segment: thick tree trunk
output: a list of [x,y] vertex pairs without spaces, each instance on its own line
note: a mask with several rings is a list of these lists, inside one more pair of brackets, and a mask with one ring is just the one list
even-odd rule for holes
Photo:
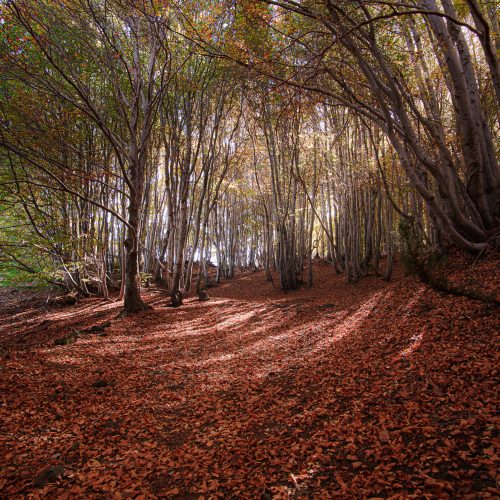
[[142,197],[136,195],[131,197],[129,208],[129,226],[127,229],[127,237],[124,242],[125,258],[125,277],[124,300],[124,309],[121,314],[122,317],[149,309],[143,301],[141,297],[139,278],[139,243],[138,238],[139,212],[139,201]]

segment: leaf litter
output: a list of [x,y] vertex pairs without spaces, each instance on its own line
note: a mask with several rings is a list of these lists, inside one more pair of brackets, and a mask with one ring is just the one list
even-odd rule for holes
[[[323,262],[316,262],[314,289],[303,288],[285,295],[265,281],[264,273],[246,273],[211,290],[211,300],[201,303],[190,297],[180,309],[167,308],[164,291],[145,291],[146,300],[155,309],[134,317],[116,319],[121,304],[86,298],[68,309],[23,302],[18,308],[9,300],[0,312],[0,397],[0,492],[7,498],[103,498],[226,498],[497,498],[498,440],[497,394],[499,314],[495,304],[439,293],[399,271],[389,284],[372,275],[350,286]],[[498,297],[498,285],[493,277],[499,268],[495,257],[476,263],[466,262],[453,271],[454,280],[470,282],[472,272],[479,288]],[[97,330],[107,335],[78,335],[78,341],[55,346],[55,340],[80,332]]]

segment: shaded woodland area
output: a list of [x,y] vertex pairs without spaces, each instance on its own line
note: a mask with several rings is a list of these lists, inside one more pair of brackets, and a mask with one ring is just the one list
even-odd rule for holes
[[497,498],[497,416],[499,261],[500,33],[497,3],[491,0],[185,0],[8,0],[0,2],[0,490],[5,498],[123,498]]

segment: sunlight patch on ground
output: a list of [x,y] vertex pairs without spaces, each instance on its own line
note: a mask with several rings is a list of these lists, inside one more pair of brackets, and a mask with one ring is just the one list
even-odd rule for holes
[[410,355],[417,349],[421,346],[424,335],[424,330],[422,330],[411,337],[410,341],[410,345],[407,348],[400,352],[396,359],[399,359],[404,358]]
[[[314,349],[310,354],[313,355],[339,341],[348,335],[359,333],[357,330],[370,315],[386,292],[380,291],[375,293],[370,299],[364,302],[357,308],[356,312],[351,315],[344,316],[344,319],[333,328],[321,341],[317,343]],[[331,328],[331,323],[327,321],[323,321],[322,324],[327,331]]]
[[225,328],[233,326],[249,321],[258,314],[253,310],[251,310],[247,312],[239,312],[241,313],[231,315],[231,317],[222,322],[217,325],[220,328]]

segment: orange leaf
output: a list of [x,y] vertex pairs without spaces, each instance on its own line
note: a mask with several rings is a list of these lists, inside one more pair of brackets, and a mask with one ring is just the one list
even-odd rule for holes
[[388,429],[382,428],[379,433],[379,439],[382,443],[389,442],[390,440],[390,436],[387,430]]

